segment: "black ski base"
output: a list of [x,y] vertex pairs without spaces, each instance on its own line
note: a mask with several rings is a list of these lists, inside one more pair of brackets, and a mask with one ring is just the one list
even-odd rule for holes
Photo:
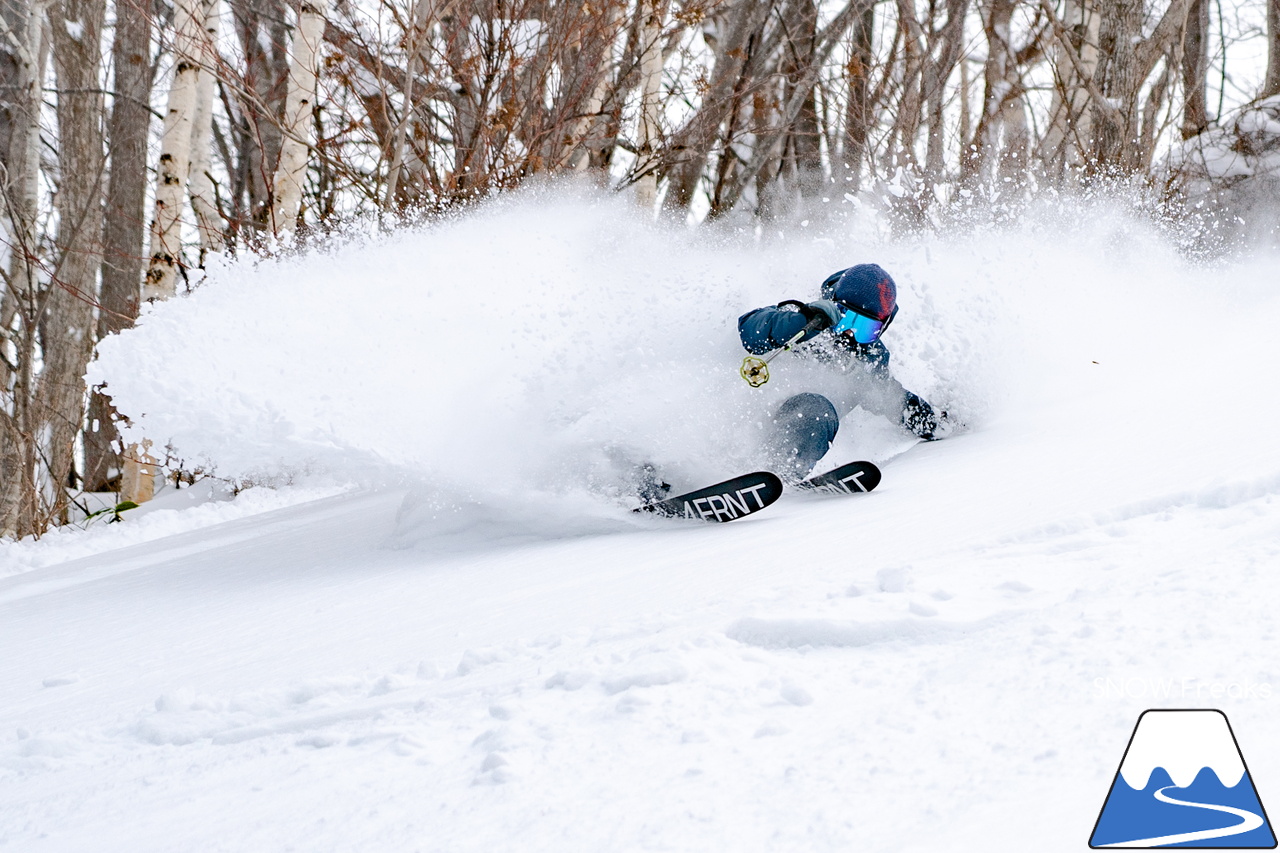
[[669,518],[686,518],[711,522],[727,522],[750,515],[769,506],[781,497],[784,485],[777,476],[769,472],[757,472],[734,478],[694,491],[636,508],[635,512],[646,512]]
[[881,480],[881,473],[877,466],[867,461],[858,461],[842,465],[824,474],[804,480],[794,487],[800,490],[838,494],[858,494],[874,490]]

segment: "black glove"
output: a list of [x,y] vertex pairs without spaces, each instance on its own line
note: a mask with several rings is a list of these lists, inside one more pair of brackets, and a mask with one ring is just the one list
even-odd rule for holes
[[902,417],[902,425],[924,440],[931,441],[943,438],[950,434],[955,425],[945,410],[938,410],[917,395],[908,393],[904,402]]
[[807,327],[817,331],[822,331],[830,328],[837,324],[843,315],[843,311],[837,304],[830,300],[823,299],[805,304],[795,300],[790,300],[779,304],[779,308],[785,305],[795,306],[800,314],[805,318]]

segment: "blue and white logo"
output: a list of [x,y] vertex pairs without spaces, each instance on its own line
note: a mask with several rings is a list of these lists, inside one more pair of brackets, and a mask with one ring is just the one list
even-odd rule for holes
[[1090,848],[1276,848],[1277,842],[1226,716],[1219,710],[1147,710],[1140,716],[1090,839]]

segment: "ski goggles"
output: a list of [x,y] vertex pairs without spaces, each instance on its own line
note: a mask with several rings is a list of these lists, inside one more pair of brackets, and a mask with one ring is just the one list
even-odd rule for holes
[[855,342],[862,344],[867,344],[877,341],[890,324],[897,312],[896,306],[887,318],[881,319],[860,312],[854,309],[841,306],[845,311],[839,322],[833,328],[833,333],[839,335],[850,332]]

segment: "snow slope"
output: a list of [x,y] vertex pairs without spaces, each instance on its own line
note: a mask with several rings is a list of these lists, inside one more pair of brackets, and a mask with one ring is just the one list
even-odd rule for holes
[[[948,236],[888,242],[862,222],[750,244],[739,236],[632,228],[625,210],[594,200],[521,198],[443,227],[333,247],[328,254],[224,269],[193,297],[159,307],[97,363],[125,410],[230,476],[356,483],[354,490],[63,562],[0,555],[0,849],[28,851],[319,850],[1083,850],[1138,714],[1147,707],[1218,707],[1228,714],[1264,804],[1280,787],[1274,568],[1280,551],[1280,462],[1273,377],[1280,358],[1274,257],[1192,267],[1158,234],[1113,209],[1046,206],[1013,223]],[[684,485],[750,459],[754,424],[798,376],[781,359],[762,401],[737,386],[733,320],[745,308],[811,292],[831,268],[875,258],[898,277],[903,308],[887,338],[903,382],[965,417],[968,433],[915,448],[879,420],[857,414],[845,422],[831,461],[864,454],[885,463],[877,492],[848,499],[795,496],[732,525],[682,525],[634,517],[610,497],[619,458],[650,457]],[[272,318],[272,335],[242,316],[245,298]],[[157,347],[165,367],[130,378]],[[356,276],[384,264],[375,289]],[[632,235],[596,247],[597,233]]]

